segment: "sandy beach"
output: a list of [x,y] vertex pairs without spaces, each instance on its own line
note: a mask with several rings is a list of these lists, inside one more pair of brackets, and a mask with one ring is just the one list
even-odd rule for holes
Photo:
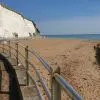
[[[50,39],[46,38],[48,39],[38,39],[28,40],[26,43],[26,40],[21,40],[20,42],[26,45],[29,45],[31,50],[34,48],[38,51],[41,56],[46,59],[51,66],[52,67],[59,66],[61,69],[61,74],[76,90],[80,93],[84,100],[100,100],[100,66],[96,63],[95,54],[94,45],[95,45],[100,42],[98,41],[91,40],[73,39]],[[63,99],[63,100],[67,100],[65,96]]]

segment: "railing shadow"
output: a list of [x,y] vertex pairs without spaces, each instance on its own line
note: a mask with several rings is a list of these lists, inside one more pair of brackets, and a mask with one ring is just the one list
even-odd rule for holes
[[[2,57],[2,55],[0,55],[0,58],[2,58],[2,60],[4,63],[4,65],[5,69],[9,76],[9,92],[8,90],[9,96],[9,100],[23,100],[22,94],[20,88],[17,77],[16,73],[12,66],[7,60]],[[0,84],[1,86],[1,81]],[[3,93],[5,94],[4,91]],[[2,91],[1,92],[2,94]]]

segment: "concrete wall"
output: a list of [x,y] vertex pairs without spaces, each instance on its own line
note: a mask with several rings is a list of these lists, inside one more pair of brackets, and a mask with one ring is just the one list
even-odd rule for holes
[[29,33],[32,35],[36,33],[36,29],[33,23],[31,23],[33,22],[29,20],[24,18],[23,16],[13,11],[6,9],[8,8],[2,7],[0,4],[0,37],[4,37],[9,38],[14,37],[14,33],[17,33],[18,35],[18,37],[29,37]]

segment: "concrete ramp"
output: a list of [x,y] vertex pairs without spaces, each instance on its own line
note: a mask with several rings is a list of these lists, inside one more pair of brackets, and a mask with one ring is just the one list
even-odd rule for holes
[[[38,97],[38,93],[35,86],[34,85],[32,86],[26,86],[26,71],[24,67],[20,64],[20,67],[19,65],[17,66],[16,60],[17,59],[11,58],[5,54],[3,53],[1,54],[0,55],[2,60],[0,60],[0,76],[2,76],[0,83],[2,94],[0,91],[0,100],[40,100],[39,95]],[[8,62],[10,66],[11,65],[12,66],[8,67]]]
[[11,65],[10,66],[10,62],[9,64],[4,58],[3,60],[3,56],[2,58],[0,54],[0,59],[1,57],[0,62],[0,100],[23,100],[23,99],[20,88],[16,75],[16,74]]
[[37,92],[35,91],[37,91],[35,87],[36,86],[25,86],[27,87],[22,87],[21,89],[24,100],[40,100],[40,99]]

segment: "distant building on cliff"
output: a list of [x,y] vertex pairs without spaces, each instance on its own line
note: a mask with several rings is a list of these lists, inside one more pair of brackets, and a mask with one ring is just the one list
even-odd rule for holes
[[0,38],[12,38],[17,36],[20,37],[30,37],[40,35],[40,33],[36,26],[36,25],[33,21],[26,18],[21,14],[13,10],[7,6],[1,3],[0,4]]

